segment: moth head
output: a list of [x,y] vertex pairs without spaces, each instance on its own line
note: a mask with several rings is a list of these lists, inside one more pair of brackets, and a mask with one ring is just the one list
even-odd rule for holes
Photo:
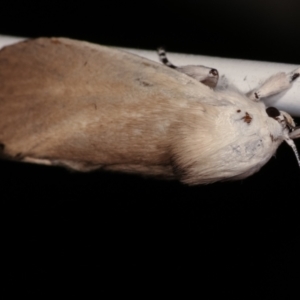
[[293,118],[287,113],[283,111],[279,111],[277,108],[273,107],[269,107],[265,110],[268,115],[268,116],[278,121],[282,128],[284,140],[293,150],[295,154],[299,167],[300,165],[300,160],[298,152],[294,142],[293,139],[300,138],[300,127],[296,127]]

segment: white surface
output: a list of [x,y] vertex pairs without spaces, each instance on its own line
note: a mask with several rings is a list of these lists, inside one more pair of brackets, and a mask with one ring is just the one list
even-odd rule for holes
[[[203,65],[217,69],[219,71],[220,77],[225,76],[227,82],[233,85],[243,92],[247,92],[256,87],[267,78],[278,72],[290,72],[299,67],[298,65],[264,62],[233,59],[195,55],[182,54],[168,53],[168,57],[172,63],[179,66],[186,65]],[[294,83],[291,89],[277,96],[275,96],[268,100],[267,105],[270,106],[274,106],[289,113],[294,116],[300,116],[300,78],[294,82]],[[158,61],[158,57],[156,51],[150,51],[131,49],[122,49],[127,51],[147,58],[151,60]],[[0,36],[0,48],[7,45],[23,40],[24,38],[4,36]]]

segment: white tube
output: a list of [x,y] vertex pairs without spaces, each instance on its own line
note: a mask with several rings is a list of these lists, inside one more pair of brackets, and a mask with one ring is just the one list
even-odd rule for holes
[[[168,57],[174,64],[179,66],[186,65],[203,65],[217,69],[219,71],[220,77],[225,76],[228,83],[233,85],[243,92],[247,92],[256,87],[267,78],[279,72],[291,72],[300,66],[295,65],[279,63],[252,61],[237,59],[233,59],[195,55],[186,54],[168,53]],[[293,87],[287,91],[279,95],[274,96],[266,101],[267,106],[274,106],[281,110],[285,111],[291,114],[291,115],[300,117],[300,80],[298,79],[293,83]],[[156,51],[151,51],[122,48],[121,49],[147,58],[151,60],[158,61],[158,56]],[[0,48],[7,45],[15,43],[24,39],[24,38],[4,36],[0,36]]]

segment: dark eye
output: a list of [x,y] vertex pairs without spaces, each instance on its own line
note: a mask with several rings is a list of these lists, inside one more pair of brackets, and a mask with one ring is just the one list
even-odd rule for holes
[[218,71],[215,69],[211,69],[209,73],[213,75],[214,76],[218,76]]
[[277,108],[273,107],[269,107],[266,109],[266,113],[267,113],[269,117],[275,118],[279,116],[280,114],[279,110]]

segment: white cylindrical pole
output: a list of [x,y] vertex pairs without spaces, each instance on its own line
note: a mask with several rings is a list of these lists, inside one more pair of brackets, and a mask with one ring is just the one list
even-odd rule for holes
[[[279,72],[291,72],[300,66],[297,65],[278,63],[243,60],[239,59],[232,59],[197,55],[170,53],[168,53],[168,57],[176,66],[191,65],[202,65],[217,69],[219,73],[221,79],[224,83],[224,77],[227,83],[234,86],[241,91],[245,93],[253,89],[269,77]],[[293,87],[285,92],[270,98],[266,102],[267,106],[274,106],[289,113],[293,116],[300,117],[300,78],[293,83]],[[122,48],[121,49],[144,57],[155,61],[159,61],[156,51],[151,51]],[[20,37],[0,36],[0,48],[14,43],[25,39]]]

